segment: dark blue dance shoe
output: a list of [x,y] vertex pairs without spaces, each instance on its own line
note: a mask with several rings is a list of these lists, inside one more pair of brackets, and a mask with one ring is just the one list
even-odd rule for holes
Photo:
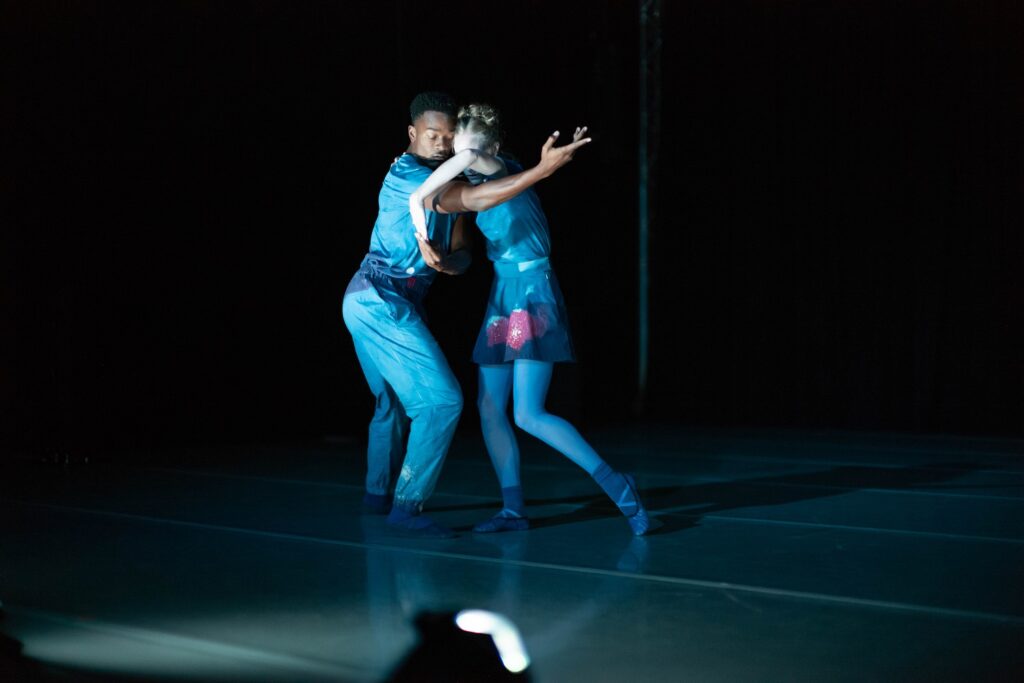
[[640,498],[634,477],[630,474],[623,474],[628,490],[633,500],[626,504],[619,505],[620,510],[625,516],[635,536],[642,536],[647,533],[651,526],[650,519],[644,506]]
[[473,531],[477,533],[494,533],[512,531],[520,531],[529,529],[529,521],[527,517],[516,513],[508,509],[504,509],[491,518],[474,526]]
[[417,511],[410,511],[397,506],[391,510],[386,520],[387,525],[408,535],[423,538],[430,538],[434,539],[451,538],[458,536],[453,530],[438,524],[429,517],[421,514]]

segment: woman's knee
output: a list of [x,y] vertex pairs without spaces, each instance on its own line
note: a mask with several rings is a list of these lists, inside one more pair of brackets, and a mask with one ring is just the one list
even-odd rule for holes
[[530,407],[520,406],[514,407],[514,418],[516,426],[525,431],[532,434],[537,431],[543,412]]
[[476,405],[480,416],[482,420],[490,420],[504,418],[505,414],[505,406],[498,396],[482,390],[477,397]]

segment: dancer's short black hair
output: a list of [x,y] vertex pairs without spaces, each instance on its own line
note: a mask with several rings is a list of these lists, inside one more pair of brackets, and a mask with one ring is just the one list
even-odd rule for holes
[[446,114],[455,119],[457,111],[457,107],[453,98],[446,93],[434,91],[428,91],[417,94],[413,99],[410,105],[410,120],[413,124],[425,111],[435,111]]

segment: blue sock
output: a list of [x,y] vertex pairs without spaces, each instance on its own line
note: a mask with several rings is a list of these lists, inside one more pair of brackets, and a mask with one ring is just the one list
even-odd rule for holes
[[512,512],[519,516],[525,516],[525,507],[523,497],[522,485],[507,487],[501,487],[504,509]]
[[637,500],[630,489],[624,476],[616,472],[606,463],[602,463],[592,474],[593,478],[619,508],[622,513],[628,517],[634,515],[637,511]]

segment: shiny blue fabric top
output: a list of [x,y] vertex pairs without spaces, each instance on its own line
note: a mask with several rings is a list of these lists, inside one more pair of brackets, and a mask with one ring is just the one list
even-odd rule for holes
[[[532,187],[511,199],[477,214],[476,221],[478,227],[487,239],[487,253],[490,261],[516,263],[550,256],[550,244],[548,223],[541,207],[539,198]],[[486,177],[484,181],[522,172],[522,166],[507,157],[501,157],[508,171]]]
[[[406,278],[412,276],[431,282],[438,272],[426,266],[419,249],[408,205],[410,195],[429,177],[433,170],[411,153],[403,153],[392,165],[384,180],[379,196],[379,213],[371,235],[370,246],[364,265],[380,273],[394,277]],[[426,214],[428,233],[431,239],[439,243],[444,252],[449,251],[452,229],[458,214],[440,214],[427,209]]]

